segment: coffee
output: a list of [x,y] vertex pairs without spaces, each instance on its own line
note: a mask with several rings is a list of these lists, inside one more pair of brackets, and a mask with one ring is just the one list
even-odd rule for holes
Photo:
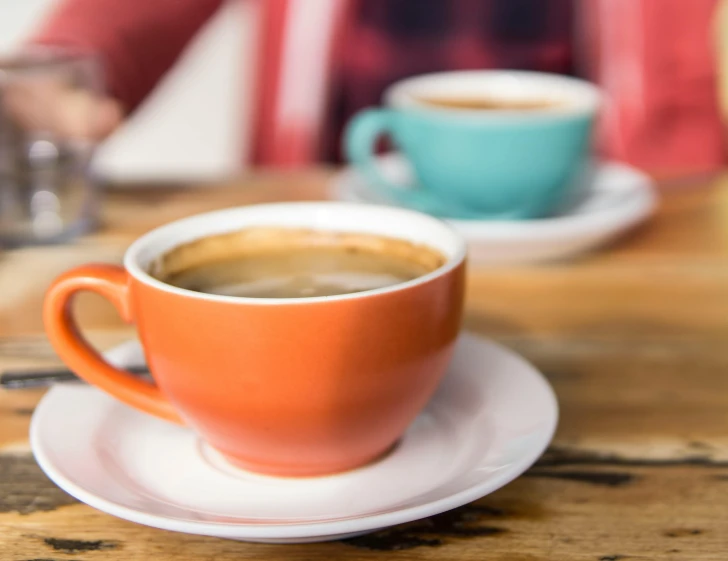
[[558,105],[557,101],[533,99],[529,100],[505,99],[482,97],[436,97],[419,97],[418,100],[422,103],[433,106],[464,110],[511,110],[515,111],[534,110],[539,110],[553,107]]
[[150,267],[149,273],[162,282],[184,289],[211,294],[255,298],[295,298],[329,296],[353,293],[385,287],[412,280],[435,270],[445,262],[443,255],[431,248],[402,240],[375,235],[311,230],[259,227],[207,237],[178,246],[160,257]]

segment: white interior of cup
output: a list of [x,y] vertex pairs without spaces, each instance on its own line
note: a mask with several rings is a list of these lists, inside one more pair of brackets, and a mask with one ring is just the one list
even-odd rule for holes
[[[531,117],[593,113],[598,109],[601,97],[599,89],[590,82],[556,74],[522,71],[500,70],[484,70],[435,73],[410,78],[396,83],[385,92],[385,102],[392,108],[414,108],[453,115],[465,115],[472,118],[505,117]],[[434,105],[422,102],[422,98],[440,98],[481,99],[520,102],[545,102],[543,107],[525,109],[465,109]]]
[[[433,279],[454,268],[464,260],[466,253],[465,243],[461,236],[442,221],[424,214],[403,209],[371,205],[330,202],[299,202],[246,206],[207,213],[176,221],[151,231],[134,242],[126,252],[124,264],[128,272],[139,280],[160,289],[202,299],[221,301],[266,304],[289,304],[357,298],[404,289]],[[333,296],[305,298],[250,298],[204,294],[183,289],[161,282],[146,272],[154,259],[177,246],[197,239],[252,227],[303,228],[324,231],[371,234],[395,238],[427,246],[442,253],[446,260],[443,266],[414,280],[373,290]]]

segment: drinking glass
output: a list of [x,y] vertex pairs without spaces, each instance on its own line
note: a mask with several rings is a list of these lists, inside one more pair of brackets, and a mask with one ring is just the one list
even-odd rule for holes
[[88,168],[95,146],[88,132],[93,130],[97,101],[102,96],[102,82],[99,62],[93,54],[56,48],[32,48],[0,56],[0,246],[11,247],[34,244],[64,242],[86,231],[94,224],[97,206],[97,188]]

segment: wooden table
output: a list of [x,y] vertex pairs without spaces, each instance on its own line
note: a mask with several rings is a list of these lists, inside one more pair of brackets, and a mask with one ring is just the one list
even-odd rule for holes
[[[502,269],[472,269],[469,280],[466,324],[469,329],[500,341],[525,355],[547,374],[561,401],[561,423],[550,451],[525,476],[476,503],[436,517],[346,542],[291,546],[258,545],[161,531],[120,520],[74,501],[45,478],[30,455],[27,437],[29,420],[42,391],[0,392],[0,560],[190,560],[439,559],[536,561],[644,559],[725,560],[728,556],[728,211],[728,176],[663,187],[664,201],[658,216],[650,223],[602,252],[573,263]],[[52,365],[56,360],[41,330],[40,309],[43,290],[61,270],[89,261],[118,262],[129,241],[154,226],[192,213],[247,203],[294,198],[322,199],[328,172],[299,175],[263,175],[205,188],[111,189],[106,202],[102,230],[71,245],[0,253],[0,369]],[[91,294],[80,300],[80,319],[90,339],[103,349],[134,335],[130,328],[122,325],[109,305]]]

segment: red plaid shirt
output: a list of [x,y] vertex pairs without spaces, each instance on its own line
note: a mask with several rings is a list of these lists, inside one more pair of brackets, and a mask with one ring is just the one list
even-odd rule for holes
[[526,69],[570,74],[572,67],[571,47],[573,0],[359,0],[354,7],[351,21],[337,65],[339,75],[331,106],[330,133],[326,152],[329,159],[338,159],[340,134],[344,124],[354,113],[364,107],[379,104],[385,87],[402,78],[418,74],[448,70],[494,68]]
[[[588,74],[603,87],[609,101],[602,113],[600,136],[605,154],[654,170],[675,171],[707,170],[724,164],[726,145],[718,108],[714,45],[709,39],[717,0],[337,0],[351,9],[342,44],[335,50],[333,94],[328,107],[324,152],[329,159],[338,159],[341,126],[356,110],[379,103],[382,92],[391,83],[411,75],[442,70],[478,68],[518,68],[564,73],[572,73],[572,28],[581,28],[584,40],[579,50]],[[140,104],[199,28],[219,7],[224,0],[60,0],[34,39],[38,42],[91,48],[104,56],[110,91],[130,110]],[[279,140],[272,125],[276,112],[267,106],[267,112],[259,107],[256,115],[268,116],[257,129],[256,145],[265,148],[265,142],[296,153],[305,152],[307,158],[319,147],[312,141],[300,151],[289,135]],[[275,101],[275,81],[259,88],[261,100]],[[272,14],[285,0],[258,0]],[[281,46],[267,39],[261,48],[262,53],[275,52]],[[573,12],[577,4],[582,17],[575,23]],[[299,8],[309,0],[297,0]]]

